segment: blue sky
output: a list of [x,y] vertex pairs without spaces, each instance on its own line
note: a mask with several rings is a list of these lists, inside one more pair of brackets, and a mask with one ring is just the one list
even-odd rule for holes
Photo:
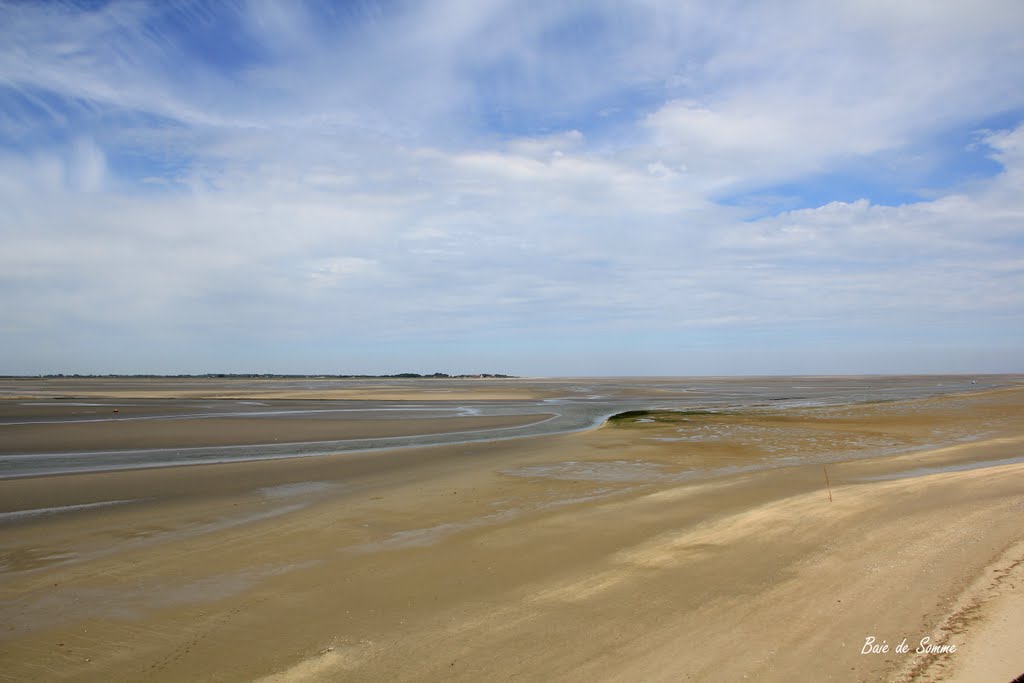
[[0,2],[0,373],[93,372],[505,372],[526,375],[1024,372],[1024,6],[1015,0],[962,3],[856,1],[752,2],[447,0],[436,2]]

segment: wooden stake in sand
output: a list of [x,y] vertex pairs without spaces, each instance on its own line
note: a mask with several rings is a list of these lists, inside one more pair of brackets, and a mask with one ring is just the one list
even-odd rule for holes
[[833,501],[831,489],[826,466],[823,465],[823,469],[825,476],[826,482],[828,489],[829,501],[831,502]]

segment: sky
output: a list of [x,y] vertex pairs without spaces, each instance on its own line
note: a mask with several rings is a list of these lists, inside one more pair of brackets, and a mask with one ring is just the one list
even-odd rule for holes
[[0,1],[0,374],[269,372],[284,373],[500,372],[528,376],[1024,372],[1024,4],[1016,0],[929,1],[534,0],[38,2]]

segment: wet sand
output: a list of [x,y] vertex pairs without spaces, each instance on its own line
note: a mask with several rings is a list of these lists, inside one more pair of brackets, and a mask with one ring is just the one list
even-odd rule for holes
[[[178,378],[0,378],[0,478],[313,456],[357,451],[442,445],[564,433],[594,428],[610,415],[635,409],[716,410],[848,405],[943,395],[1013,385],[1024,378],[1007,376],[892,376],[878,377],[480,379]],[[267,398],[298,395],[306,398]]]
[[421,417],[412,412],[386,419],[340,419],[326,408],[321,414],[310,416],[302,414],[267,417],[262,415],[221,417],[206,414],[196,418],[164,417],[152,420],[113,419],[55,422],[29,422],[4,426],[0,453],[43,453],[132,449],[189,448],[208,446],[252,445],[272,443],[293,443],[452,433],[524,426],[550,418],[549,414],[510,416]]
[[[851,406],[650,413],[582,433],[311,458],[0,480],[0,500],[12,515],[0,516],[0,680],[479,680],[516,677],[527,680],[941,680],[988,680],[1024,672],[1019,631],[1024,554],[1024,388]],[[914,653],[922,637],[957,646],[957,652],[930,656]],[[891,646],[888,653],[860,654],[868,636]],[[905,638],[911,646],[907,654],[891,651]]]

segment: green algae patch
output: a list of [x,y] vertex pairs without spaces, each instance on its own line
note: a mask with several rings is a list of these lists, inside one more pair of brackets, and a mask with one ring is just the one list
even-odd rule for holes
[[730,412],[696,409],[691,410],[634,410],[626,411],[613,415],[607,419],[606,424],[616,426],[620,426],[669,424],[690,421],[691,418],[701,416],[722,416],[735,414]]

